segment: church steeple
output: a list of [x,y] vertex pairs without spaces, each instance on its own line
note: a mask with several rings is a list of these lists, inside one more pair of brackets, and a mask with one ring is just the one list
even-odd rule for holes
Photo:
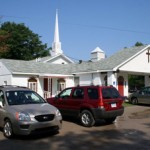
[[63,52],[61,49],[61,42],[59,40],[59,33],[58,20],[58,12],[56,9],[56,14],[55,25],[54,38],[54,40],[52,44],[52,48],[51,55],[53,56],[58,54],[62,54]]

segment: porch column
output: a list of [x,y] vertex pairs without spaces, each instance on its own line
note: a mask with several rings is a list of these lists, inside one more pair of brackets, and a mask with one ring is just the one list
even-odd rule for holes
[[123,74],[124,80],[124,96],[128,96],[129,85],[127,84],[129,84],[128,81],[128,74],[126,73]]
[[107,72],[107,80],[108,84],[107,82],[108,85],[113,85],[111,86],[117,87],[117,77],[116,73],[111,72]]
[[145,75],[145,86],[150,86],[150,75]]

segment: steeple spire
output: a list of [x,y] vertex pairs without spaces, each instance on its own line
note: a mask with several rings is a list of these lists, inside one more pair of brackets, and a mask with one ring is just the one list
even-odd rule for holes
[[61,49],[61,42],[59,40],[59,33],[58,20],[58,10],[56,10],[56,14],[55,25],[54,38],[54,40],[52,44],[52,48],[51,55],[53,56],[58,54],[62,54],[63,52]]

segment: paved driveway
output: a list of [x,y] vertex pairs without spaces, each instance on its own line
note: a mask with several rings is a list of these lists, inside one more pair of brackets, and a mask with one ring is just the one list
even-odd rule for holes
[[79,125],[76,121],[63,121],[63,127],[59,134],[55,135],[47,135],[28,137],[17,137],[11,140],[4,138],[2,132],[0,132],[0,150],[31,150],[29,149],[36,150],[92,150],[113,150],[111,149],[120,150],[150,150],[150,106],[131,106],[126,108],[125,107],[125,112],[123,116],[118,117],[114,124],[107,125],[102,121],[97,123],[94,127],[88,128],[83,127]]

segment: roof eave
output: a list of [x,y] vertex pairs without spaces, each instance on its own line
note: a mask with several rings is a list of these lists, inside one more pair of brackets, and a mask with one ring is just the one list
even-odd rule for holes
[[35,75],[41,77],[49,76],[52,77],[70,77],[74,75],[69,74],[66,75],[62,74],[55,74],[41,73],[30,73],[16,72],[12,72],[12,74],[16,74],[19,75],[17,74],[24,75]]
[[83,72],[76,72],[72,73],[73,75],[86,74],[97,73],[110,72],[114,70],[97,70],[95,71],[91,71],[85,72],[87,71]]

